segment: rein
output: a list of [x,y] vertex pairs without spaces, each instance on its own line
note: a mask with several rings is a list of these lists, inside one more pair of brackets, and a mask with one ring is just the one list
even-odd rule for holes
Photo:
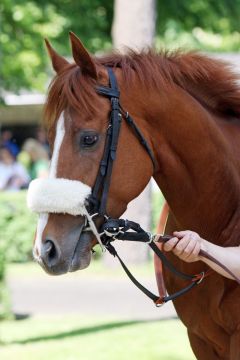
[[[160,306],[171,300],[174,300],[180,296],[183,295],[194,287],[202,282],[202,280],[211,274],[212,270],[203,271],[194,275],[186,274],[176,269],[167,258],[163,252],[158,248],[157,243],[165,243],[173,237],[169,235],[152,234],[143,230],[140,225],[132,221],[120,219],[108,219],[102,226],[103,233],[102,238],[103,243],[106,248],[113,256],[118,258],[119,262],[130,279],[136,286],[158,306]],[[176,276],[185,280],[190,281],[188,285],[176,293],[169,295],[166,294],[162,295],[155,295],[141,284],[137,280],[131,273],[122,260],[115,249],[112,244],[113,240],[132,241],[143,242],[149,245],[149,246],[160,259],[165,267]],[[240,286],[240,279],[234,274],[224,265],[206,252],[201,249],[199,255],[210,260],[222,268],[237,281]]]
[[[87,222],[85,231],[91,230],[96,235],[100,245],[106,248],[113,256],[118,258],[119,262],[130,279],[136,286],[158,306],[159,306],[184,294],[197,285],[201,283],[203,279],[209,275],[211,270],[201,272],[195,275],[191,275],[183,273],[178,270],[171,264],[162,251],[158,248],[157,243],[164,243],[172,237],[168,235],[154,235],[143,230],[140,225],[132,221],[120,219],[113,219],[109,218],[106,212],[106,207],[114,161],[116,158],[116,154],[122,120],[124,118],[127,123],[131,128],[140,142],[147,152],[152,161],[154,171],[156,167],[155,160],[151,149],[138,127],[128,113],[123,110],[119,101],[120,93],[115,75],[111,68],[107,68],[110,87],[98,86],[96,89],[97,93],[108,98],[111,103],[111,109],[109,125],[107,131],[104,151],[95,183],[91,194],[88,198],[87,213]],[[155,295],[141,284],[131,273],[116,251],[112,244],[114,240],[146,242],[166,267],[174,274],[184,280],[190,281],[188,285],[174,294]],[[240,280],[228,269],[221,263],[205,252],[201,250],[200,255],[212,261],[221,267],[229,274],[240,284]],[[104,222],[99,233],[92,218],[99,217],[104,218]]]

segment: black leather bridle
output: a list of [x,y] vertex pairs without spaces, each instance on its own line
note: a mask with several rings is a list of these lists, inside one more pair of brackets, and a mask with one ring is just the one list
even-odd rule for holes
[[154,170],[155,168],[155,160],[151,149],[141,132],[128,113],[123,110],[119,102],[120,93],[115,75],[111,68],[107,68],[109,79],[110,87],[100,86],[96,88],[97,93],[106,97],[109,98],[111,105],[110,119],[107,131],[104,151],[102,159],[100,163],[99,171],[89,200],[91,204],[91,212],[104,216],[106,215],[106,207],[110,184],[114,160],[116,159],[116,154],[118,143],[122,120],[124,118],[125,120],[132,129],[142,145],[149,155],[152,161]]
[[[120,102],[120,93],[115,75],[112,68],[107,68],[109,79],[109,87],[99,85],[96,89],[97,93],[108,98],[111,103],[111,109],[109,125],[107,131],[104,151],[102,159],[100,163],[98,174],[91,195],[88,199],[88,204],[87,209],[92,218],[101,216],[104,220],[100,230],[101,241],[104,246],[113,256],[117,257],[124,270],[133,283],[158,306],[159,306],[184,294],[197,285],[208,275],[208,271],[193,275],[186,274],[179,271],[172,265],[161,250],[157,247],[156,242],[167,242],[172,236],[164,236],[154,235],[143,230],[140,225],[132,221],[121,219],[113,219],[109,218],[106,212],[107,201],[110,185],[114,161],[115,160],[122,120],[124,118],[127,123],[131,128],[140,142],[147,152],[152,161],[154,171],[156,168],[156,163],[151,149],[140,130],[127,112],[122,109]],[[150,247],[161,260],[166,268],[167,268],[174,274],[184,280],[190,281],[188,285],[176,293],[162,297],[154,294],[137,281],[128,269],[111,243],[115,240],[146,242]],[[202,250],[201,255],[206,257],[219,265],[240,283],[239,279],[223,265]]]

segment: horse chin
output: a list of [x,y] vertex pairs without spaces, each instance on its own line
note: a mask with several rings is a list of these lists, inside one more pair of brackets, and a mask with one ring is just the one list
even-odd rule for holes
[[84,269],[88,267],[91,261],[91,243],[93,236],[90,232],[82,232],[80,237],[73,254],[68,271],[71,272]]

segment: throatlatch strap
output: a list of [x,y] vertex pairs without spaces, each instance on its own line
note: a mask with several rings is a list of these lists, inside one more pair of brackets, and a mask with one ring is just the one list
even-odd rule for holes
[[156,162],[153,154],[151,149],[149,145],[145,139],[139,128],[137,126],[129,114],[124,112],[124,114],[126,121],[129,125],[134,131],[139,140],[142,145],[146,150],[150,157],[152,161],[154,170],[156,170]]

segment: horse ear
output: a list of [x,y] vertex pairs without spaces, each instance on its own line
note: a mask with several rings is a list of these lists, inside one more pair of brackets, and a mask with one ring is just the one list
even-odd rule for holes
[[46,38],[45,40],[46,46],[50,57],[52,62],[53,69],[58,73],[65,67],[70,64],[69,63],[69,62],[57,53],[53,48],[50,43]]
[[84,46],[80,40],[73,32],[69,32],[72,49],[72,54],[75,61],[77,65],[81,68],[82,72],[90,76],[95,79],[97,79],[97,70],[94,62],[91,56]]

